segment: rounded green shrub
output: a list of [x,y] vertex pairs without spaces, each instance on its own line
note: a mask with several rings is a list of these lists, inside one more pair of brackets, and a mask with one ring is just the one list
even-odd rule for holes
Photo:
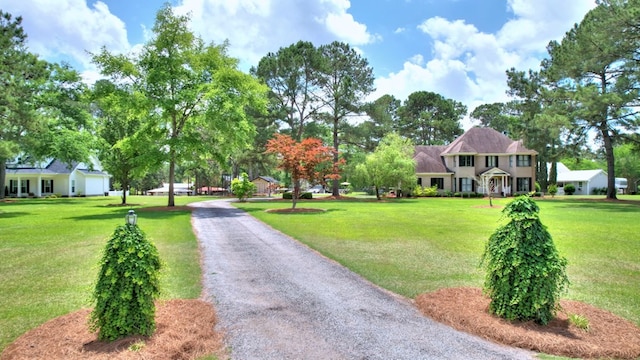
[[89,320],[91,331],[99,330],[98,336],[100,340],[114,340],[131,335],[151,336],[155,330],[155,307],[154,300],[160,295],[159,280],[159,275],[161,264],[157,249],[152,243],[148,241],[145,235],[137,225],[126,224],[117,227],[105,246],[100,263],[100,270],[93,294],[93,298],[96,303]]
[[566,184],[564,187],[564,193],[567,195],[572,195],[575,193],[576,189],[574,185],[572,184]]
[[257,190],[257,186],[253,182],[249,181],[248,175],[246,173],[242,173],[240,177],[232,180],[231,185],[231,191],[239,200],[243,202],[247,200],[247,199],[255,194]]
[[484,290],[491,300],[489,308],[490,312],[506,319],[524,321],[532,320],[540,324],[547,324],[555,315],[559,307],[559,297],[566,289],[569,283],[566,274],[566,260],[560,256],[547,229],[539,219],[539,207],[529,196],[520,196],[508,204],[503,210],[503,214],[511,218],[510,222],[496,230],[489,238],[481,262],[486,271]]
[[558,188],[556,184],[550,184],[548,187],[548,193],[552,195],[552,197],[556,195],[558,191]]

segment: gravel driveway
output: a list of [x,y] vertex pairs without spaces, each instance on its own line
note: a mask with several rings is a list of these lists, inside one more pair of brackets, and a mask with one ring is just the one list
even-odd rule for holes
[[532,359],[532,353],[491,343],[476,337],[456,331],[421,315],[409,300],[379,288],[345,268],[259,221],[225,201],[207,201],[193,204],[192,222],[201,245],[204,289],[206,295],[214,302],[219,318],[219,329],[225,332],[232,358],[237,360],[252,359]]

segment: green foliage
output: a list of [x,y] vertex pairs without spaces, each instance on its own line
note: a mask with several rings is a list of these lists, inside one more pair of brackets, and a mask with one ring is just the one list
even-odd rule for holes
[[434,185],[430,187],[426,187],[423,189],[423,193],[425,197],[434,197],[438,196],[438,190],[437,185]]
[[413,159],[414,146],[410,141],[401,137],[396,133],[390,133],[383,138],[380,144],[373,153],[367,156],[364,164],[359,164],[356,168],[357,177],[361,177],[365,183],[372,185],[378,190],[385,187],[390,188],[400,187],[406,193],[411,193],[417,182],[415,171],[415,162]]
[[550,184],[547,189],[549,194],[553,196],[552,197],[556,195],[558,191],[558,188],[556,184]]
[[546,324],[555,316],[560,295],[567,288],[568,280],[565,272],[567,261],[558,254],[550,234],[539,219],[539,207],[529,196],[521,196],[509,203],[503,210],[503,214],[512,218],[509,223],[497,229],[489,238],[481,262],[486,271],[484,289],[491,299],[489,308],[490,312],[509,320],[534,321],[541,324]]
[[566,184],[564,187],[564,193],[567,195],[572,195],[575,193],[576,189],[574,185],[572,184]]
[[577,314],[569,314],[568,318],[569,322],[578,328],[585,331],[588,331],[590,327],[590,323],[588,319],[585,316]]
[[[299,195],[299,199],[312,199],[313,197],[313,196],[311,192],[304,192]],[[283,199],[292,200],[293,198],[293,193],[291,192],[286,192],[284,193],[283,194]]]
[[234,195],[241,201],[246,201],[246,199],[256,193],[257,189],[257,186],[249,180],[247,173],[242,173],[240,177],[232,180],[231,185],[231,190]]
[[90,323],[92,331],[99,330],[98,338],[102,340],[113,340],[130,335],[137,335],[150,336],[155,330],[155,307],[154,300],[160,295],[159,274],[161,263],[156,247],[146,239],[145,235],[137,225],[128,224],[117,227],[105,247],[100,264],[100,271],[93,295],[96,305],[91,314]]

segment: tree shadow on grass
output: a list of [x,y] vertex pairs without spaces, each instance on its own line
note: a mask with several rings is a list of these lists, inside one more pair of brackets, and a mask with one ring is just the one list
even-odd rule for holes
[[614,212],[622,212],[626,213],[631,212],[636,212],[640,213],[640,202],[633,200],[601,200],[578,199],[574,200],[562,200],[562,203],[557,207],[561,209],[590,209],[599,211]]

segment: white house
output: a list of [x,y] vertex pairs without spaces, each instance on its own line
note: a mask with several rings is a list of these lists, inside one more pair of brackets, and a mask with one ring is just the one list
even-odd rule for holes
[[608,180],[607,173],[601,169],[593,170],[569,170],[566,166],[561,163],[558,163],[557,168],[557,175],[558,195],[564,195],[564,186],[567,184],[573,184],[576,190],[574,194],[579,195],[588,195],[592,194],[594,189],[599,188],[607,188],[608,184]]
[[108,193],[110,175],[102,170],[100,163],[96,158],[91,158],[91,164],[77,163],[66,164],[56,159],[50,159],[40,162],[26,162],[14,161],[5,165],[6,173],[4,188],[5,196],[14,197],[40,197],[55,194],[62,196],[103,196]]

